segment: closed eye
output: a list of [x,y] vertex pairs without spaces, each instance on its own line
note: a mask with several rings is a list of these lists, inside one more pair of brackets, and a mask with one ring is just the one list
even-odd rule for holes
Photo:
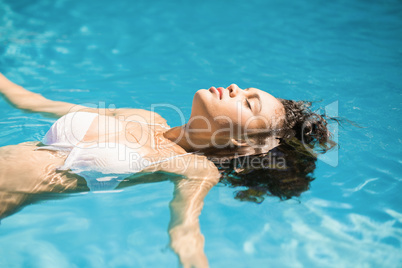
[[245,106],[251,110],[251,105],[248,99],[246,97],[245,99]]

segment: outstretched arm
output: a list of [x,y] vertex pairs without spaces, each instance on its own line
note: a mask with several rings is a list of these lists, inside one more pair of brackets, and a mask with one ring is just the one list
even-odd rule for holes
[[78,105],[70,103],[58,101],[54,101],[47,99],[41,95],[36,93],[31,92],[7,79],[4,75],[0,74],[0,91],[10,103],[17,107],[17,108],[34,112],[40,112],[53,114],[56,116],[60,117],[70,112],[86,109],[85,106]]
[[219,180],[220,175],[215,165],[204,157],[194,157],[196,162],[189,165],[185,172],[185,178],[175,182],[174,197],[170,204],[171,219],[169,224],[170,246],[178,255],[181,262],[184,267],[208,267],[208,261],[204,251],[204,238],[200,230],[199,219],[205,198],[209,191]]
[[55,116],[60,117],[68,113],[80,111],[85,112],[99,113],[99,114],[118,117],[119,119],[124,118],[130,118],[133,120],[147,121],[148,122],[162,124],[166,125],[166,120],[156,113],[141,109],[134,109],[128,108],[124,109],[106,109],[90,108],[85,106],[59,101],[54,101],[46,98],[39,94],[31,92],[7,79],[5,76],[0,73],[0,91],[11,104],[20,109],[34,112],[47,113]]

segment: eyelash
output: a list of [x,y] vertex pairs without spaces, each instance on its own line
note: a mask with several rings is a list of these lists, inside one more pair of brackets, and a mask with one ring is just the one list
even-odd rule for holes
[[251,105],[247,98],[246,98],[244,103],[245,107],[250,109],[251,111]]
[[[250,108],[248,109],[252,110],[251,105],[247,98],[245,98],[244,106],[247,108]],[[245,88],[247,89],[243,89],[246,91],[247,91],[251,88]]]

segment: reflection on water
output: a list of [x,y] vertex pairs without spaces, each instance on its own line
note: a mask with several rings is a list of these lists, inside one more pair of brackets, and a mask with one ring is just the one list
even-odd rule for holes
[[[214,187],[206,198],[200,224],[206,241],[205,250],[212,267],[264,267],[268,265],[279,267],[400,267],[402,262],[400,255],[402,222],[401,198],[400,111],[402,5],[400,1],[332,1],[325,3],[315,0],[295,3],[287,1],[233,1],[229,4],[204,1],[184,3],[180,1],[152,2],[143,1],[110,3],[101,1],[42,1],[28,2],[0,0],[0,70],[12,80],[48,97],[74,103],[108,101],[118,107],[148,108],[154,103],[169,103],[177,106],[188,116],[191,111],[191,100],[195,89],[238,84],[242,87],[257,87],[283,99],[322,100],[327,103],[339,101],[339,115],[361,124],[365,129],[339,128],[339,162],[336,169],[318,161],[310,188],[297,199],[281,202],[275,197],[268,197],[260,204],[238,201],[232,197],[242,188]],[[120,193],[74,195],[70,198],[43,201],[2,220],[0,228],[0,267],[159,267],[165,264],[177,265],[177,257],[167,249],[168,237],[166,224],[169,220],[168,204],[172,198],[173,184],[166,182],[124,188]],[[52,119],[19,111],[0,99],[0,146],[41,139],[52,123]],[[160,110],[172,126],[179,124],[179,118],[170,110]]]

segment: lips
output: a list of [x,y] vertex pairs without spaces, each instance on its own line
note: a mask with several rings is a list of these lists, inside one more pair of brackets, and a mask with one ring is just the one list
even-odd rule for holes
[[223,89],[225,88],[221,87],[215,88],[216,87],[212,87],[208,90],[212,93],[217,93],[217,94],[220,100],[221,98],[222,100],[223,93]]
[[220,99],[222,99],[223,93],[223,89],[225,88],[221,87],[218,87],[217,90],[219,93]]

